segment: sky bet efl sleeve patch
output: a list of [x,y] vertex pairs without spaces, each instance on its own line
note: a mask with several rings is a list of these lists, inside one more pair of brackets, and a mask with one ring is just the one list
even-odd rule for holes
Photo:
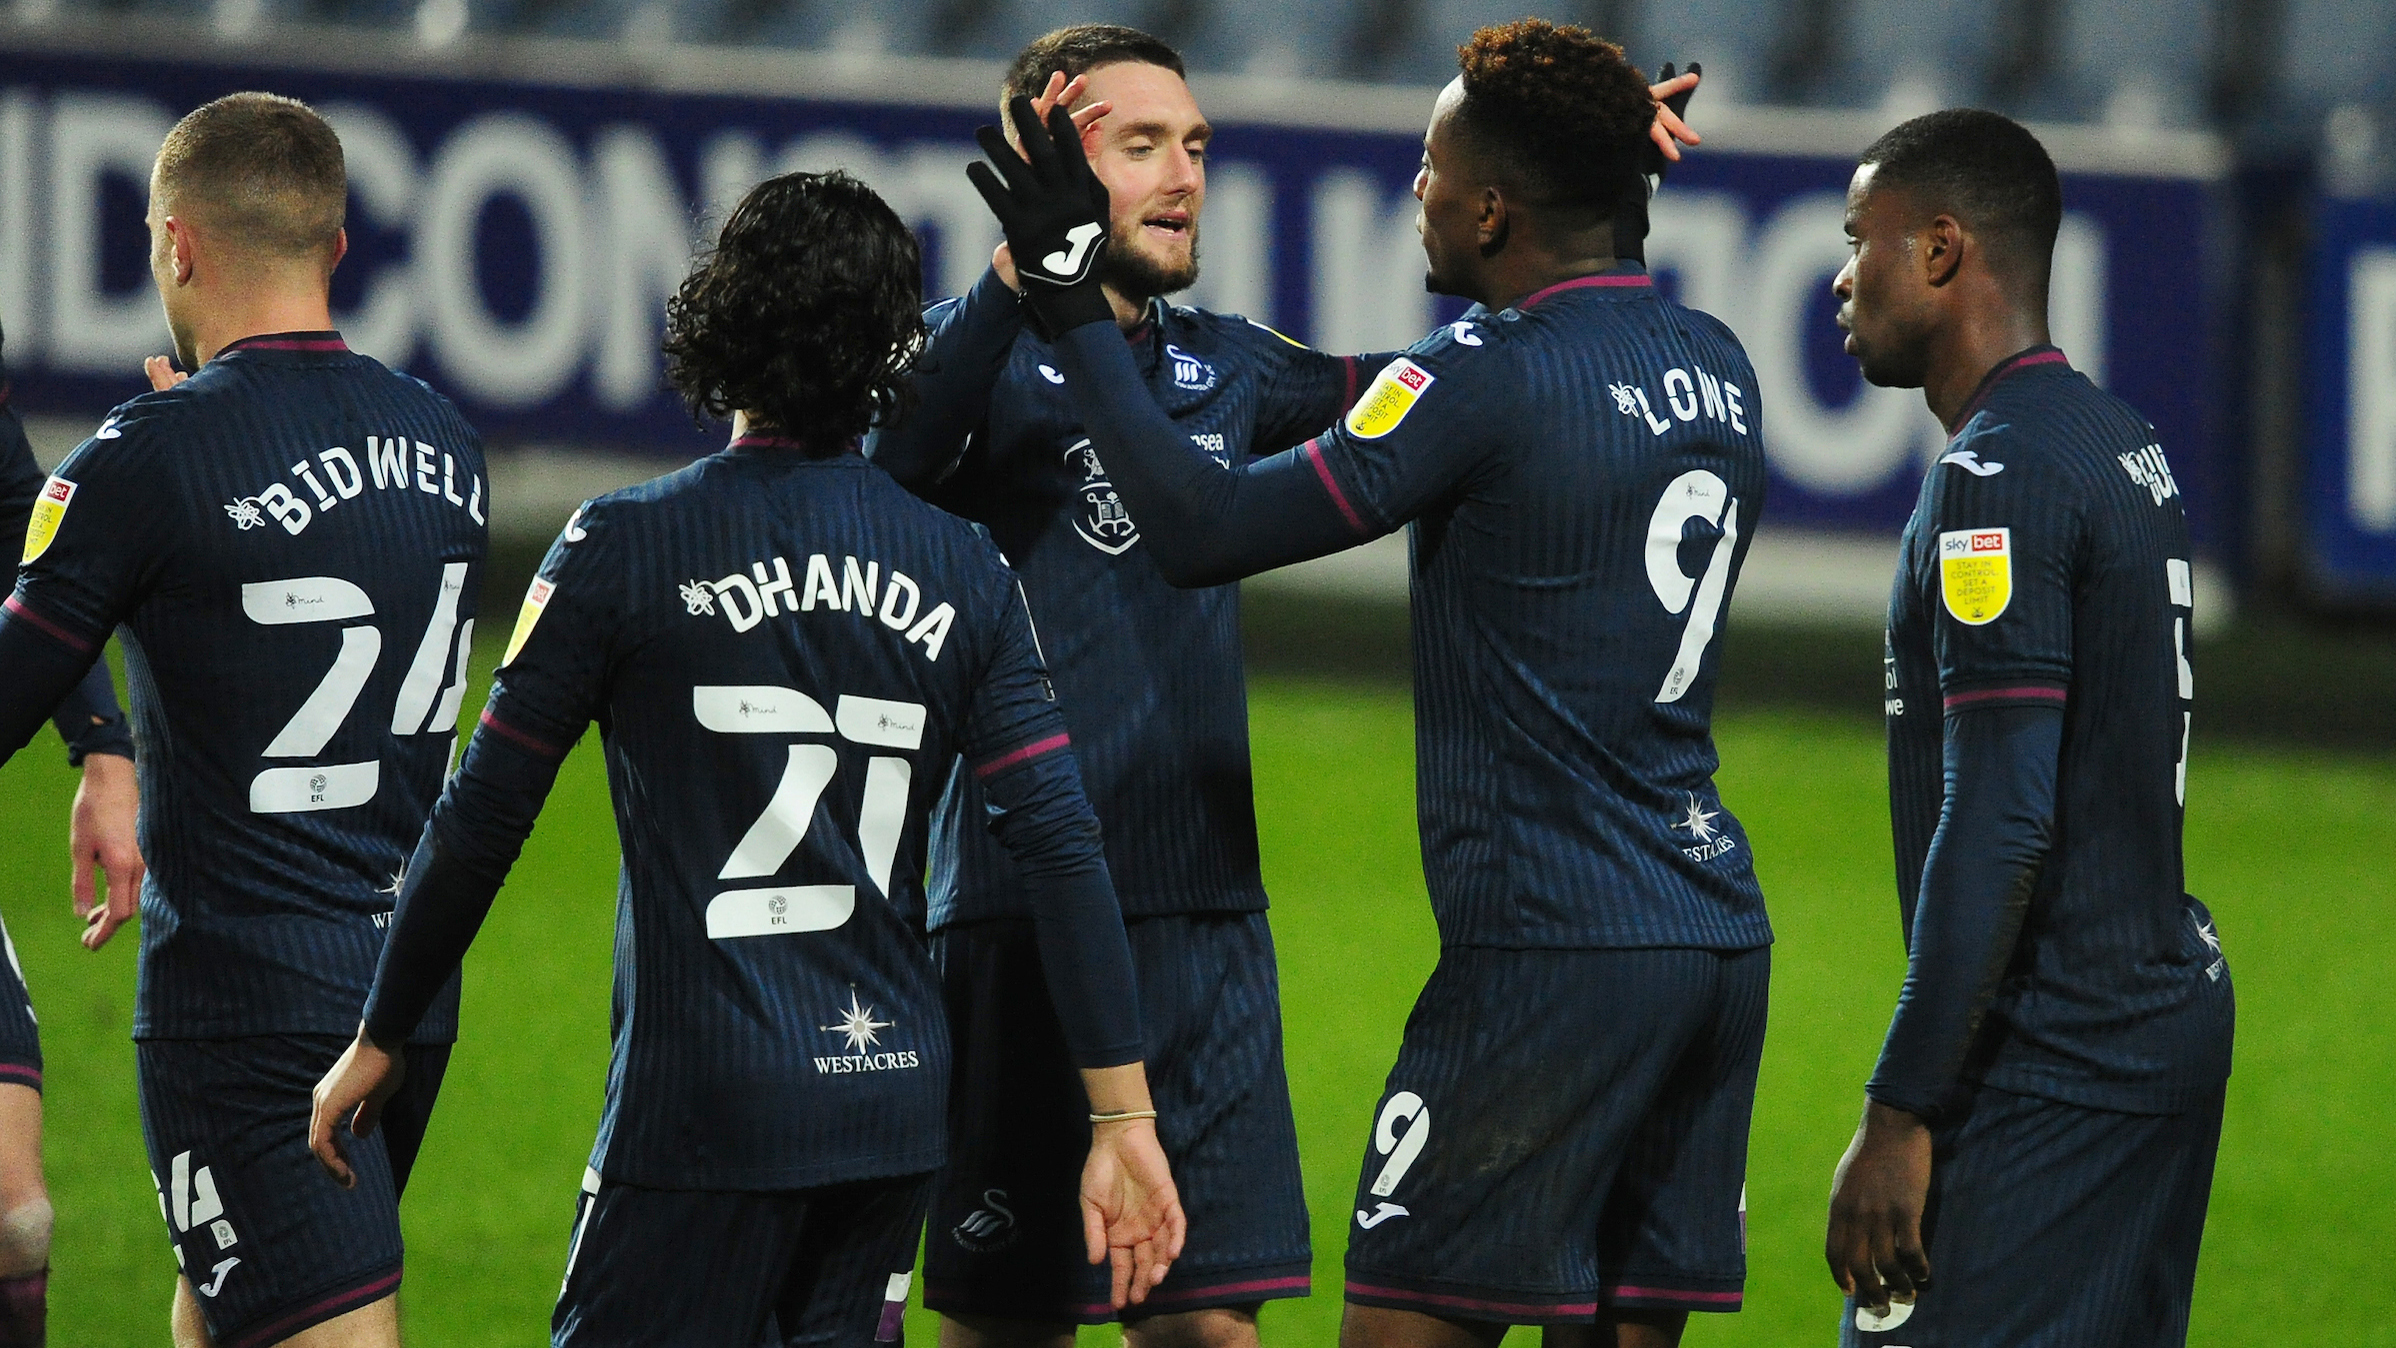
[[1367,440],[1380,438],[1395,429],[1409,413],[1422,395],[1435,380],[1435,376],[1410,359],[1400,357],[1386,366],[1350,411],[1346,420],[1346,429],[1357,438]]
[[513,662],[532,633],[547,603],[554,593],[555,585],[549,580],[536,578],[529,586],[522,604],[517,621],[501,663],[503,667]]
[[78,488],[76,483],[54,475],[48,478],[37,497],[32,509],[23,548],[20,565],[30,564],[42,555],[55,537],[60,524]]
[[1958,621],[1972,627],[1990,623],[2005,611],[2013,595],[2010,528],[1998,528],[1941,532],[1939,536],[1940,581],[1943,601],[1949,613]]

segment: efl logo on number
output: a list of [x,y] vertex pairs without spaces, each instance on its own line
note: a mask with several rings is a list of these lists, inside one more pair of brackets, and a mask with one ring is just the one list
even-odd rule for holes
[[[1431,1123],[1429,1109],[1420,1096],[1410,1091],[1400,1091],[1390,1097],[1379,1114],[1374,1131],[1374,1145],[1377,1153],[1388,1158],[1368,1191],[1377,1198],[1390,1196],[1427,1144]],[[1402,1135],[1395,1131],[1400,1123],[1410,1124]]]

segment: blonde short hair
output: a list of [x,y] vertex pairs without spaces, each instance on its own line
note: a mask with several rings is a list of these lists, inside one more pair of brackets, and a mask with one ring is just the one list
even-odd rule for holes
[[263,92],[241,92],[220,98],[187,114],[166,137],[157,157],[154,188],[161,208],[196,218],[228,237],[236,247],[264,258],[289,259],[311,256],[332,248],[345,220],[347,192],[343,154],[337,134],[319,114],[298,100]]

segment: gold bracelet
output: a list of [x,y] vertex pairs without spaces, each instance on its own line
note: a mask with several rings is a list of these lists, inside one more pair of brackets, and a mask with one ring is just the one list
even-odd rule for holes
[[1158,1117],[1157,1110],[1153,1109],[1102,1113],[1093,1112],[1088,1115],[1089,1122],[1095,1125],[1144,1119],[1153,1120]]

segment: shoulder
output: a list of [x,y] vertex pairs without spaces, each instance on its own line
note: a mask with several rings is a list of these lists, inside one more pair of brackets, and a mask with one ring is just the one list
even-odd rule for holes
[[1736,352],[1742,363],[1747,359],[1743,345],[1728,324],[1711,313],[1659,298],[1659,307],[1670,319],[1679,323],[1702,340],[1718,344]]
[[1334,359],[1265,324],[1242,315],[1221,313],[1188,306],[1167,306],[1167,339],[1192,344],[1207,350],[1234,353],[1256,360],[1278,361],[1316,359]]
[[168,452],[169,447],[205,434],[200,425],[214,390],[194,387],[195,381],[186,381],[166,390],[146,393],[114,408],[60,467],[60,475],[105,473],[113,471],[172,471],[179,456]]

